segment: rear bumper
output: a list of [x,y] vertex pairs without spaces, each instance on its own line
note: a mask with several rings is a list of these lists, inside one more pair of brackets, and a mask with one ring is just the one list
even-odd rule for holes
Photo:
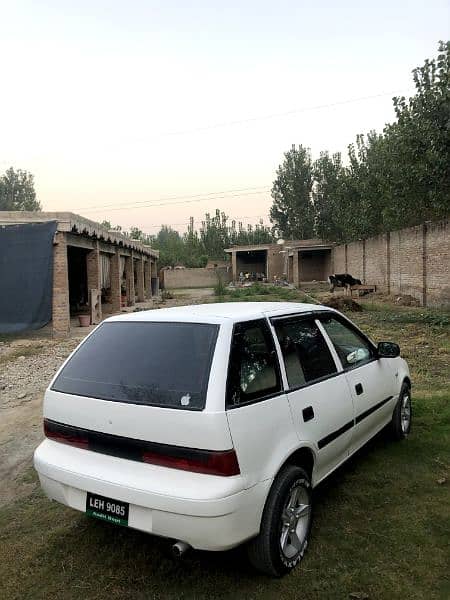
[[244,490],[242,477],[222,477],[191,473],[131,461],[71,447],[46,439],[35,451],[34,462],[42,487],[49,498],[80,511],[85,512],[86,492],[90,492],[130,503],[129,526],[133,528],[160,536],[179,539],[198,549],[207,550],[227,550],[258,534],[264,505],[271,483],[270,479]]

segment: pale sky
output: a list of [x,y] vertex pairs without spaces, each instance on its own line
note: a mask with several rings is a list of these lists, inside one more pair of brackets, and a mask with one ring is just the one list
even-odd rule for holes
[[438,40],[450,38],[450,3],[446,0],[321,0],[271,0],[203,0],[106,0],[0,1],[0,173],[11,165],[34,173],[37,193],[45,211],[71,211],[99,221],[106,219],[125,228],[136,225],[148,233],[156,233],[162,222],[183,231],[191,214],[199,222],[205,212],[220,208],[233,218],[254,223],[260,215],[268,223],[271,184],[284,152],[295,143],[311,147],[314,157],[320,150],[343,151],[358,133],[381,128],[394,118],[391,95],[413,93],[411,70],[437,54]]

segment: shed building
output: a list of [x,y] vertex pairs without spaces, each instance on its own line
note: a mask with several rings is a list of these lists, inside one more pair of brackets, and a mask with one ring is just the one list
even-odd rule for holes
[[279,279],[285,279],[297,286],[302,282],[325,281],[332,270],[332,251],[333,245],[318,239],[300,240],[287,241],[283,244],[263,244],[247,246],[234,246],[224,251],[231,255],[233,281],[238,281],[241,273],[249,273],[250,279],[259,280],[263,278],[269,282]]
[[89,312],[93,323],[99,322],[104,313],[119,311],[124,304],[130,306],[148,299],[158,291],[157,262],[159,252],[116,231],[111,231],[94,222],[69,212],[50,212],[0,211],[0,278],[2,290],[0,297],[0,333],[17,332],[27,329],[36,329],[51,321],[53,334],[59,336],[70,332],[71,318],[81,313]]

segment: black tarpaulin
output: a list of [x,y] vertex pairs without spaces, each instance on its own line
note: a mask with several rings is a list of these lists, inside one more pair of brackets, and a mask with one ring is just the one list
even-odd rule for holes
[[0,333],[11,333],[23,331],[27,329],[38,329],[51,321],[52,313],[53,262],[53,239],[58,223],[53,222],[0,226]]

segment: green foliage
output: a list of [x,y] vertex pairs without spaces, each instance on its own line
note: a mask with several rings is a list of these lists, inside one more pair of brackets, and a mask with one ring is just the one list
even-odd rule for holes
[[314,183],[312,189],[312,198],[315,211],[315,232],[319,238],[330,240],[340,240],[344,235],[343,223],[347,221],[346,217],[351,217],[351,214],[344,215],[343,209],[345,205],[341,200],[347,192],[346,188],[343,184],[342,175],[343,169],[341,155],[338,153],[331,156],[326,152],[321,152],[319,158],[313,163],[313,171]]
[[271,219],[283,236],[292,239],[305,239],[313,237],[314,229],[314,206],[311,200],[311,193],[313,181],[313,168],[309,150],[300,145],[297,149],[294,144],[291,149],[285,153],[283,163],[276,172],[277,176],[273,184],[272,190],[273,204],[270,211]]
[[100,223],[100,225],[108,230],[120,232],[122,231],[122,227],[120,225],[112,226],[110,222],[106,220],[105,220]]
[[[228,256],[223,250],[233,245],[245,245],[272,242],[274,238],[270,228],[265,226],[261,221],[254,226],[248,225],[245,229],[241,222],[237,223],[233,220],[229,224],[229,218],[217,208],[213,217],[207,212],[199,230],[195,229],[193,216],[190,220],[188,230],[182,235],[170,226],[162,225],[157,235],[147,235],[137,227],[131,227],[129,232],[123,231],[122,233],[151,246],[160,251],[159,267],[169,266],[173,267],[179,264],[188,267],[205,267],[209,259],[218,260],[227,260]],[[122,230],[118,227],[111,228],[109,221],[105,221],[101,224],[109,229]]]
[[381,134],[372,131],[365,135],[358,135],[355,142],[349,145],[347,166],[343,165],[339,154],[331,156],[325,151],[312,163],[307,151],[300,146],[298,150],[294,148],[285,155],[285,160],[278,170],[272,193],[271,221],[284,237],[312,237],[311,220],[314,234],[329,241],[350,241],[417,224],[447,217],[450,213],[450,42],[440,42],[438,56],[412,72],[417,93],[410,98],[398,97],[393,99],[397,120],[386,126]]
[[367,303],[364,307],[377,313],[375,317],[384,323],[399,324],[415,324],[419,326],[429,326],[431,330],[441,330],[447,333],[450,331],[450,313],[443,310],[436,310],[430,309],[426,310],[408,309],[399,310],[395,312],[388,308],[377,305],[371,306]]
[[300,291],[286,287],[261,284],[257,283],[248,287],[238,288],[232,288],[226,287],[225,292],[226,300],[237,301],[292,301],[294,302],[305,301],[305,295]]
[[223,279],[218,272],[217,277],[217,282],[215,286],[214,287],[214,295],[218,297],[222,297],[225,296],[227,289],[226,285],[224,283]]
[[6,171],[4,175],[0,177],[0,210],[11,211],[16,211],[20,210],[27,211],[41,211],[41,206],[36,197],[36,193],[34,187],[34,178],[32,174],[20,169],[15,171],[12,167]]

